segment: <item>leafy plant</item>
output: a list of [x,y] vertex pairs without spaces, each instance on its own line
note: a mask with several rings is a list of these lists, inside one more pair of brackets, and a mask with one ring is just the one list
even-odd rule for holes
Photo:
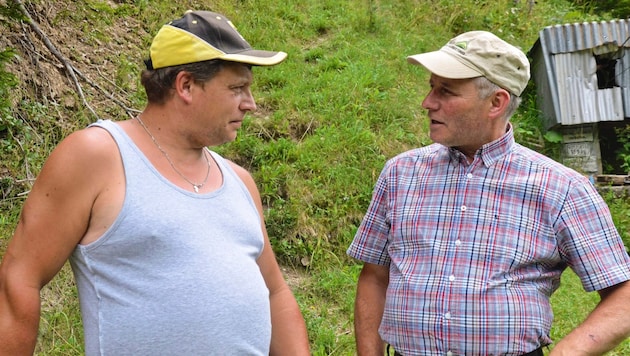
[[610,14],[612,17],[621,18],[621,19],[630,17],[630,0],[573,0],[573,3],[583,8],[587,12],[593,12],[601,14],[611,13]]
[[630,125],[626,125],[625,127],[619,128],[615,128],[616,136],[619,147],[616,153],[617,158],[621,163],[621,168],[626,172],[630,172]]

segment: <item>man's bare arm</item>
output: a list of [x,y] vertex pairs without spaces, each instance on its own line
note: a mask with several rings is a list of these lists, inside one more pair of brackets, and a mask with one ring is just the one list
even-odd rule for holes
[[569,355],[574,356],[601,355],[613,349],[630,335],[630,280],[600,291],[601,301],[582,324],[577,327],[557,344],[552,350],[549,356],[556,356]]
[[112,147],[102,140],[109,138],[101,129],[87,129],[72,134],[67,138],[52,152],[24,204],[18,224],[0,265],[0,355],[32,355],[36,344],[40,314],[40,289],[57,274],[88,229],[94,203],[108,177],[106,171],[110,169],[107,158],[111,155]]
[[259,192],[251,175],[243,168],[235,164],[231,163],[238,175],[243,180],[256,204],[261,220],[261,227],[265,241],[264,250],[258,260],[258,264],[270,294],[270,302],[272,325],[272,337],[270,351],[270,355],[310,355],[310,350],[306,326],[298,304],[292,292],[286,283],[278,264],[267,234],[263,216],[262,203]]
[[382,317],[385,304],[386,292],[389,281],[389,268],[386,266],[381,266],[373,264],[365,263],[359,277],[356,296],[354,321],[357,350],[359,356],[382,356],[384,352],[384,344],[378,332]]

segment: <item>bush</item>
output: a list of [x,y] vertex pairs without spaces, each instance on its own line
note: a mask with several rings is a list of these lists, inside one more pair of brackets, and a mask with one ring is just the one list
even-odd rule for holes
[[577,5],[583,7],[586,11],[601,14],[609,13],[611,16],[622,19],[630,17],[630,0],[574,0],[573,2]]

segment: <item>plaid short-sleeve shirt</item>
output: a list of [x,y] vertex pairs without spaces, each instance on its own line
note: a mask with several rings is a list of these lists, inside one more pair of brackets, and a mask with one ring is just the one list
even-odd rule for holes
[[511,128],[502,138],[484,146],[478,152],[470,165],[459,151],[435,144],[403,153],[387,162],[376,184],[369,208],[347,253],[352,257],[368,263],[390,266],[390,277],[383,318],[379,329],[382,339],[404,355],[505,355],[518,355],[551,343],[549,333],[553,317],[549,297],[558,287],[562,271],[569,265],[580,278],[586,291],[599,290],[630,279],[630,260],[604,201],[586,177],[542,155],[515,143]]

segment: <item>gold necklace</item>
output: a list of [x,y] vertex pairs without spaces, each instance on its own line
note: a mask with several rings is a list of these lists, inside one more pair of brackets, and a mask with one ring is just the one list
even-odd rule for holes
[[207,164],[207,172],[203,182],[198,184],[191,181],[185,176],[177,169],[167,153],[159,144],[155,138],[141,119],[139,114],[136,118],[146,132],[150,137],[158,149],[164,156],[167,160],[175,172],[187,182],[192,185],[193,189],[195,193],[199,193],[199,189],[203,187],[206,183],[209,177],[210,169],[210,162],[204,149],[203,154]]

